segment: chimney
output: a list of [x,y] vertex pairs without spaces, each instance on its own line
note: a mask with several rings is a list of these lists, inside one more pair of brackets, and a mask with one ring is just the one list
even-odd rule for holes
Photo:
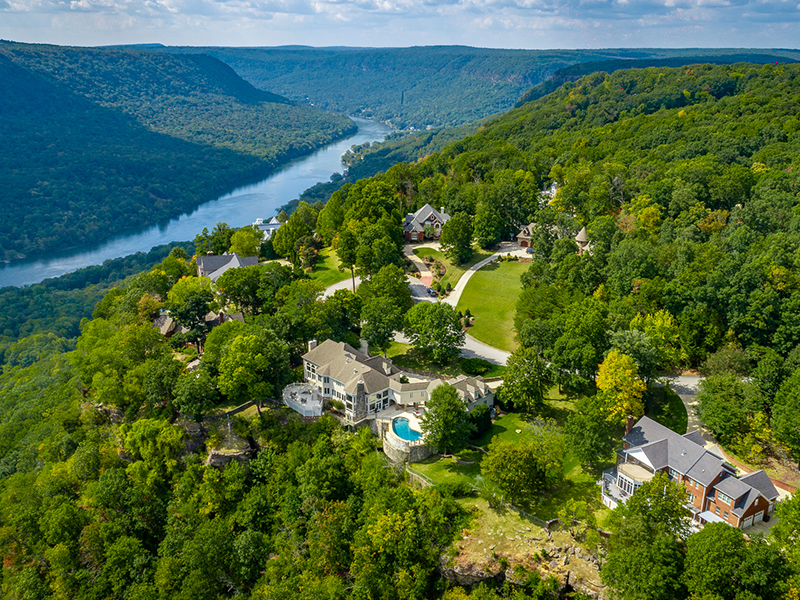
[[213,256],[214,254],[214,252],[212,251],[207,251],[206,255],[209,256]]
[[223,324],[223,323],[225,320],[225,315],[223,311],[221,310],[220,309],[219,316],[219,325]]
[[633,415],[628,415],[627,417],[625,429],[625,435],[628,435],[631,431],[636,421]]
[[440,212],[443,216],[445,213],[445,209],[444,207],[440,207]]
[[318,344],[317,340],[313,339],[308,341],[308,351],[310,351],[314,349],[318,346]]

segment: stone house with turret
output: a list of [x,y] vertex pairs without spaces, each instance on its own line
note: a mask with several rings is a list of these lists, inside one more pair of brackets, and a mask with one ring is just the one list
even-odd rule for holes
[[312,339],[307,353],[302,356],[305,382],[315,386],[323,399],[340,401],[344,406],[347,421],[354,424],[395,405],[413,409],[424,408],[433,390],[440,385],[447,384],[453,385],[471,410],[479,404],[494,405],[494,394],[482,378],[461,376],[448,379],[425,377],[402,371],[395,366],[390,359],[379,356],[371,356],[343,342],[325,341],[319,344]]

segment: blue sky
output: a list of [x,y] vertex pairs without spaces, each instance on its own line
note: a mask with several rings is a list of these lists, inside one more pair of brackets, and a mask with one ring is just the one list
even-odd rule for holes
[[28,42],[82,45],[156,42],[171,45],[271,46],[289,44],[367,46],[402,46],[446,44],[512,48],[701,47],[800,48],[800,0],[0,0],[0,38]]

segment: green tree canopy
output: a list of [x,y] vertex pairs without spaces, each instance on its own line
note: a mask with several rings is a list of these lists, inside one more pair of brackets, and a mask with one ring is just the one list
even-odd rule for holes
[[446,256],[459,264],[464,263],[469,260],[472,254],[472,247],[473,228],[471,219],[466,213],[456,213],[443,225],[440,240],[440,244]]
[[460,346],[464,344],[465,335],[462,329],[461,322],[455,309],[448,304],[438,303],[420,302],[413,307],[405,314],[405,325],[404,332],[410,338],[412,345],[423,354],[440,363],[444,363],[457,357],[460,353]]
[[420,422],[426,443],[436,448],[442,453],[456,453],[464,448],[473,429],[469,416],[466,403],[459,395],[455,387],[447,384],[437,386],[431,393],[426,406],[426,410]]

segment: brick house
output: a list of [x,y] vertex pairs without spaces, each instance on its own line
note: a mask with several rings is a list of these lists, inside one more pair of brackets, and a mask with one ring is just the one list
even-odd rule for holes
[[441,229],[444,225],[450,219],[450,215],[446,214],[443,207],[438,212],[428,204],[426,204],[414,213],[408,213],[403,224],[404,234],[406,242],[417,241],[423,241],[425,238],[425,229],[427,225],[432,231],[432,237],[438,240],[441,234]]
[[734,467],[722,458],[706,449],[702,437],[698,431],[681,435],[644,416],[634,424],[629,421],[623,441],[623,448],[617,452],[617,465],[604,473],[601,483],[603,503],[611,509],[624,502],[644,483],[651,480],[657,472],[667,473],[672,480],[683,484],[687,493],[686,505],[696,526],[710,522],[725,522],[741,529],[763,520],[764,516],[772,513],[779,494],[763,469],[737,478]]

